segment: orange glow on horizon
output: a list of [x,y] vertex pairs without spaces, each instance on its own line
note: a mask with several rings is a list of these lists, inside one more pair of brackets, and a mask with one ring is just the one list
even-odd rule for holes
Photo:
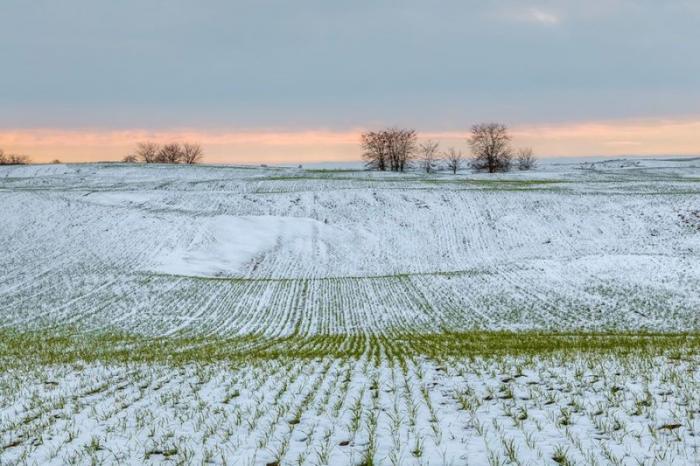
[[[38,128],[34,129],[0,129],[0,147],[6,151],[27,154],[36,162],[47,162],[57,158],[65,162],[81,162],[119,160],[133,149],[137,142],[149,140],[157,142],[180,141],[195,141],[201,143],[205,151],[205,163],[292,163],[360,160],[359,135],[362,129],[343,131],[313,130],[299,131],[276,131],[272,130],[242,131],[178,129],[158,131],[141,129],[123,130],[71,130]],[[575,156],[598,155],[608,156],[631,155],[694,155],[700,153],[700,118],[680,120],[627,120],[545,125],[516,126],[511,129],[515,146],[531,146],[539,156]],[[454,146],[466,151],[468,131],[426,131],[418,133],[422,139],[437,139],[444,146]]]

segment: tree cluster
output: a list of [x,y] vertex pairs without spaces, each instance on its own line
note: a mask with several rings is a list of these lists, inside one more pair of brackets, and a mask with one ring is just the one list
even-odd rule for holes
[[462,152],[452,147],[448,148],[445,152],[439,153],[439,143],[428,139],[427,141],[419,145],[418,154],[419,168],[429,174],[441,169],[446,168],[454,174],[462,168],[464,160]]
[[417,135],[416,130],[392,128],[380,131],[371,131],[363,133],[361,137],[363,151],[363,157],[366,167],[383,171],[387,170],[401,172],[408,168],[415,156],[417,148]]
[[[467,164],[462,152],[452,147],[441,153],[437,142],[430,140],[418,144],[416,130],[391,128],[383,130],[363,132],[361,138],[363,152],[362,156],[367,168],[383,171],[389,170],[402,172],[416,162],[419,169],[430,174],[444,167],[455,174]],[[472,154],[470,166],[476,170],[484,170],[490,173],[510,171],[515,162],[520,170],[529,170],[535,166],[536,161],[531,148],[513,149],[508,128],[501,123],[481,123],[473,126],[468,141]]]
[[514,157],[520,170],[528,170],[535,167],[536,161],[531,148],[522,148],[514,150],[511,144],[511,137],[506,126],[500,123],[483,123],[472,126],[471,135],[468,141],[473,154],[472,167],[477,170],[485,170],[490,173],[510,171]]
[[169,143],[161,145],[153,142],[138,143],[135,152],[124,157],[123,162],[128,163],[142,162],[147,163],[166,163],[175,164],[179,163],[190,164],[196,164],[201,162],[203,158],[203,151],[200,145],[195,143]]
[[28,156],[19,154],[15,154],[5,153],[4,150],[0,149],[0,165],[21,165],[28,164],[31,162]]

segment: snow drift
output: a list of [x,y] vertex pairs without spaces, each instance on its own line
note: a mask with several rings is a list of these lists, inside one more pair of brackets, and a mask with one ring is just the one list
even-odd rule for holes
[[319,236],[330,237],[336,229],[314,219],[277,216],[229,216],[223,215],[200,220],[195,236],[189,245],[164,252],[156,261],[155,270],[163,273],[196,276],[229,276],[239,274],[256,267],[256,259],[283,245],[290,246],[301,256],[305,256],[311,259],[321,254],[319,248],[314,248],[314,239]]

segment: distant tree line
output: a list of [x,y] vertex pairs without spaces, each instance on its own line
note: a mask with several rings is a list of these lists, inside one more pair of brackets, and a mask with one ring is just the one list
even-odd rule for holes
[[17,154],[5,153],[4,150],[0,149],[0,165],[22,165],[32,163],[29,157],[25,155]]
[[196,164],[201,162],[204,156],[203,151],[200,145],[196,143],[169,143],[161,145],[153,142],[143,142],[138,144],[134,152],[124,157],[122,161],[126,163],[130,163],[143,162],[143,163]]
[[473,126],[467,142],[471,150],[471,158],[467,159],[462,152],[451,146],[441,153],[438,142],[430,140],[418,145],[418,136],[416,130],[393,128],[377,131],[368,131],[361,134],[362,156],[366,167],[370,169],[402,172],[416,163],[419,169],[428,173],[444,168],[455,174],[461,169],[467,166],[475,170],[492,173],[509,171],[515,166],[521,170],[530,170],[536,165],[536,159],[531,148],[514,149],[511,144],[511,137],[507,127],[500,123],[481,123]]

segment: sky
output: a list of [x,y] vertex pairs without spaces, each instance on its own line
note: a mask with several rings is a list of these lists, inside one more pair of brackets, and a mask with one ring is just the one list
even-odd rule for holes
[[89,0],[0,0],[0,149],[28,154],[35,160],[91,161],[120,159],[140,141],[196,140],[203,145],[208,162],[252,163],[351,160],[360,158],[359,132],[393,125],[415,128],[423,138],[432,138],[466,151],[469,126],[480,121],[502,121],[512,128],[515,144],[531,146],[541,156],[700,154],[700,0],[479,1],[343,1],[123,0],[112,2]]

